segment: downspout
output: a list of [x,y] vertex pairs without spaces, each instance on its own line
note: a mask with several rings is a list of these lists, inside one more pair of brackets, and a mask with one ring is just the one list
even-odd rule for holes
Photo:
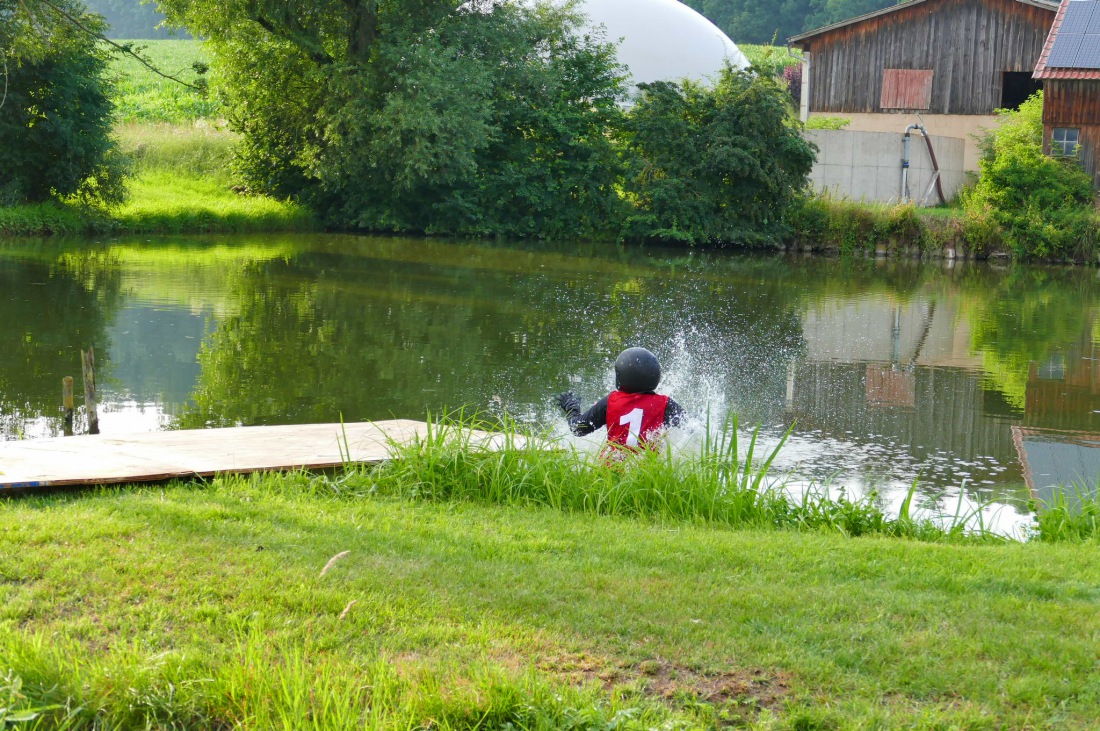
[[800,119],[803,123],[807,122],[809,113],[810,73],[811,53],[804,51],[801,57],[795,55],[789,43],[787,43],[787,55],[798,61],[802,66],[802,77],[800,95]]
[[947,201],[942,186],[942,179],[938,162],[931,140],[924,126],[913,122],[906,128],[904,136],[904,146],[902,164],[902,172],[901,195],[903,202],[910,202],[911,198],[909,194],[908,182],[910,165],[911,133],[915,129],[920,131],[926,143],[933,166],[933,171],[936,176],[935,183],[938,196],[941,202],[946,205]]

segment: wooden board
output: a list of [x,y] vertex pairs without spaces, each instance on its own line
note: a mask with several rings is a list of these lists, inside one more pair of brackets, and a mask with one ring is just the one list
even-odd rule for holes
[[[378,463],[390,457],[390,442],[405,443],[427,434],[427,424],[406,419],[364,423],[245,427],[154,432],[119,436],[75,436],[0,443],[0,491],[67,485],[98,485],[156,481],[180,477],[203,477],[218,474],[274,470],[317,469],[339,466],[347,462]],[[476,439],[493,441],[494,435],[476,431]],[[350,461],[340,454],[350,452]]]

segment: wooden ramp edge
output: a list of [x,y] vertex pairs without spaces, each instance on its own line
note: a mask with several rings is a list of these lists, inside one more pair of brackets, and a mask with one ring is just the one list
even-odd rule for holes
[[[419,421],[391,420],[375,422],[244,427],[197,430],[166,431],[113,436],[105,435],[63,437],[0,443],[0,494],[7,490],[63,486],[100,485],[161,481],[174,478],[205,477],[221,474],[332,468],[350,463],[375,464],[389,459],[392,444],[404,444],[427,435],[428,425]],[[471,436],[481,443],[500,444],[501,435],[474,431]]]

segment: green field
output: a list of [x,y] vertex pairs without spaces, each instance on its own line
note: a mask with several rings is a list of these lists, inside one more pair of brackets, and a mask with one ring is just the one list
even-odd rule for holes
[[[212,94],[203,94],[155,73],[133,57],[114,51],[111,73],[115,81],[116,118],[123,123],[146,122],[185,124],[199,119],[219,117],[220,108]],[[159,70],[193,85],[202,77],[195,69],[196,64],[210,64],[201,42],[192,40],[146,40],[142,41],[117,41],[121,44],[131,44],[140,55],[150,61]]]

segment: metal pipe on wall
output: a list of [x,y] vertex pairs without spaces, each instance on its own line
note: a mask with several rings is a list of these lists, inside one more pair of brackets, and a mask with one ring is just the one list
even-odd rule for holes
[[903,202],[910,202],[909,185],[910,154],[911,148],[910,144],[912,130],[919,130],[924,138],[933,166],[933,182],[941,203],[946,204],[946,198],[943,191],[941,173],[938,162],[929,134],[922,124],[913,123],[906,128],[903,140],[902,176],[901,189],[901,198]]

